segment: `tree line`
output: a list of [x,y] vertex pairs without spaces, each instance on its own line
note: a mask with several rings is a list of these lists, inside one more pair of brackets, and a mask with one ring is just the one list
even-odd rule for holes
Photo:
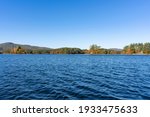
[[91,45],[89,48],[89,49],[72,48],[64,47],[65,48],[51,49],[48,50],[42,49],[33,50],[29,49],[25,49],[20,46],[10,49],[12,50],[8,50],[4,52],[1,52],[0,50],[0,54],[4,53],[13,54],[150,54],[150,43],[135,43],[128,45],[123,48],[122,50],[118,49],[110,49],[100,48],[102,47],[95,44]]
[[135,43],[125,46],[122,53],[125,54],[150,54],[150,43]]

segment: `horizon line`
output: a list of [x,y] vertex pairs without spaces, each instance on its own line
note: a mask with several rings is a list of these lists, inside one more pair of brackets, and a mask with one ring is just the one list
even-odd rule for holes
[[[46,46],[31,44],[27,43],[29,44],[25,43],[24,43],[10,42],[12,41],[8,42],[10,41],[6,42],[1,42],[0,44],[13,43],[11,44],[24,45],[31,46],[40,47],[52,49],[65,48],[79,48],[84,50],[85,49],[90,49],[88,48],[83,48],[77,47],[73,46],[75,47],[67,46],[55,47],[55,48]],[[92,45],[97,45],[104,49],[122,49],[126,46],[133,44],[140,43],[144,44],[145,43],[150,43],[150,42],[137,42],[133,43],[134,42],[130,43],[126,45],[125,44],[123,48],[122,48],[115,47],[107,48],[101,46],[101,45],[94,43],[95,44],[90,44],[89,47]]]

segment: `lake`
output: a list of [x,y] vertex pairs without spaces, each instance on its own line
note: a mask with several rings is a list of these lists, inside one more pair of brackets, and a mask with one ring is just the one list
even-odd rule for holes
[[142,55],[0,55],[0,100],[28,100],[36,99],[45,100],[119,100],[130,100],[128,99],[137,100],[150,100],[150,56]]

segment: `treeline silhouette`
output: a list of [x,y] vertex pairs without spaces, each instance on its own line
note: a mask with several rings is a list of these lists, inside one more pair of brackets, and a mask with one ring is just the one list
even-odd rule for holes
[[123,48],[122,50],[120,49],[108,49],[102,48],[99,46],[95,44],[91,45],[89,48],[89,49],[72,48],[67,47],[55,49],[38,49],[40,50],[24,49],[23,47],[19,46],[3,52],[4,51],[0,51],[0,54],[6,53],[9,54],[150,54],[150,43],[135,43],[128,45]]

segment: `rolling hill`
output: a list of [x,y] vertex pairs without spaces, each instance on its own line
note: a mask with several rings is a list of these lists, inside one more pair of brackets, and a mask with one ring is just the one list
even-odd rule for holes
[[29,45],[25,45],[17,44],[11,42],[7,42],[5,43],[1,43],[0,46],[0,52],[3,52],[8,51],[19,46],[20,46],[25,49],[28,50],[49,50],[52,48],[42,47]]

